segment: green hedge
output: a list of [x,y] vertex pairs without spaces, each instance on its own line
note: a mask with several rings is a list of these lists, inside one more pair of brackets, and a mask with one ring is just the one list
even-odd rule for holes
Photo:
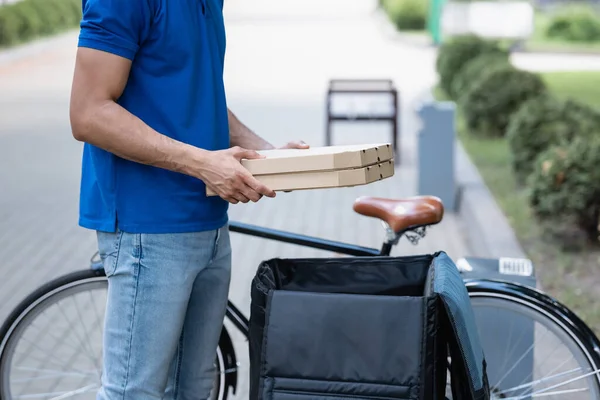
[[500,46],[498,42],[481,38],[475,35],[459,35],[447,40],[441,45],[439,49],[435,67],[439,77],[441,87],[450,98],[456,99],[455,94],[453,91],[454,79],[459,75],[462,68],[472,60],[486,54],[496,54],[500,56],[507,54]]
[[571,248],[597,240],[600,235],[600,167],[600,111],[574,100],[559,100],[549,91],[539,74],[514,67],[509,61],[508,54],[485,40],[472,37],[462,37],[453,40],[439,50],[437,61],[437,70],[440,80],[440,87],[457,105],[469,135],[479,136],[480,140],[492,139],[496,143],[504,135],[511,155],[510,161],[517,182],[526,185],[531,209],[543,231],[558,241],[558,245]]
[[546,29],[545,33],[548,38],[555,39],[559,39],[574,42],[595,42],[600,41],[600,18],[596,13],[592,7],[576,6],[568,6],[553,16]]
[[506,135],[512,155],[511,162],[518,181],[523,183],[533,170],[536,157],[551,146],[564,142],[569,142],[578,137],[587,137],[600,136],[600,112],[582,103],[572,100],[559,100],[549,93],[545,95],[536,97],[525,102],[511,118],[508,126]]
[[471,90],[472,86],[477,85],[479,80],[483,74],[488,72],[495,68],[506,66],[510,64],[508,51],[500,51],[496,52],[486,52],[467,61],[464,65],[452,79],[451,92],[454,99],[457,103],[461,103],[463,96]]
[[425,30],[428,11],[428,0],[380,0],[380,4],[387,14],[389,18],[398,30]]
[[4,47],[27,41],[37,37],[49,35],[69,29],[77,27],[81,18],[81,0],[20,0],[18,2],[0,6],[0,46]]
[[529,176],[530,194],[529,200],[535,213],[544,227],[547,234],[559,239],[563,246],[568,247],[579,246],[589,240],[596,243],[599,233],[598,222],[600,215],[600,162],[600,137],[585,138],[576,136],[572,141],[552,146],[537,157],[533,173]]
[[511,117],[525,101],[538,96],[546,92],[546,87],[542,79],[537,74],[527,71],[518,69],[509,64],[491,68],[479,77],[461,98],[461,104],[468,128],[474,134],[484,137],[504,137]]

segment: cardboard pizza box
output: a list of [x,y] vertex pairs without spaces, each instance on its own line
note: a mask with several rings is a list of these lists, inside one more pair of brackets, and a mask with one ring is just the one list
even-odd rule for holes
[[[274,191],[289,191],[313,189],[318,189],[355,186],[368,184],[394,176],[394,160],[391,159],[383,162],[364,167],[339,170],[317,171],[299,172],[278,174],[256,175],[255,178]],[[207,196],[215,196],[215,193],[207,188]]]
[[242,160],[242,164],[253,176],[260,175],[316,171],[325,171],[364,167],[389,160],[393,157],[393,151],[391,145],[387,144],[367,144],[336,146],[314,147],[307,149],[284,149],[262,150],[257,152],[267,157],[262,159]]

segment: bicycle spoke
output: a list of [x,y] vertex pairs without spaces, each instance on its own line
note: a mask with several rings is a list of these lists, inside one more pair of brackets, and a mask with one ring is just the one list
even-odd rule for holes
[[72,391],[66,393],[62,395],[48,399],[51,400],[59,400],[68,398],[78,394],[82,394],[90,391],[94,391],[98,389],[98,385],[88,385],[88,386]]
[[[568,400],[600,400],[600,387],[595,377],[589,378],[597,373],[597,367],[585,352],[593,350],[589,347],[582,348],[580,338],[573,336],[567,325],[558,324],[552,314],[538,307],[530,307],[525,303],[512,301],[501,293],[498,297],[485,295],[473,297],[472,302],[478,320],[486,321],[485,325],[479,325],[480,335],[483,339],[484,351],[489,351],[488,364],[488,374],[492,399],[504,399],[519,400],[541,398]],[[498,332],[487,324],[491,320],[505,321],[504,326]]]
[[[71,380],[79,378],[81,384],[90,383],[90,377],[92,382],[99,381],[101,372],[99,371],[98,358],[90,354],[90,344],[85,342],[77,332],[74,332],[75,338],[75,343],[79,342],[80,346],[76,347],[71,345],[67,335],[63,334],[59,336],[54,334],[55,329],[47,329],[43,337],[53,339],[55,343],[52,349],[45,350],[37,341],[30,340],[26,335],[21,336],[21,342],[28,344],[30,349],[34,349],[39,353],[47,356],[43,359],[34,356],[28,351],[22,354],[23,360],[38,362],[40,366],[49,364],[64,370],[66,365],[71,365],[79,354],[82,354],[89,359],[94,367],[94,371],[92,375],[87,374],[78,374],[77,372],[68,370],[58,374],[54,371],[53,375],[46,374],[38,374],[44,369],[36,368],[30,368],[18,365],[15,365],[15,371],[29,372],[29,376],[20,378],[13,379],[13,383],[18,385],[28,383],[36,382],[40,384],[45,381],[50,386],[45,389],[54,389],[58,387],[64,379]],[[53,352],[56,350],[58,344],[71,351],[72,356],[67,359],[58,360]],[[83,334],[88,340],[90,335],[88,325],[84,323],[82,313],[78,304],[75,304],[76,312],[79,317],[80,323],[84,330]],[[63,327],[66,331],[68,325],[72,325],[72,319],[67,316],[62,306],[64,303],[60,302],[55,304],[67,325]],[[28,328],[34,333],[41,333],[41,328],[33,321]],[[98,320],[92,326],[92,332],[98,331]],[[56,318],[49,317],[47,320],[56,322]],[[26,386],[22,386],[20,390],[29,390]],[[71,296],[71,301],[76,302],[75,298]],[[44,310],[43,314],[46,315],[48,310]],[[50,378],[54,377],[54,383]],[[94,307],[94,301],[91,306]],[[91,295],[91,291],[87,292]]]
[[[65,321],[67,321],[69,325],[72,325],[70,319],[69,321],[69,317],[67,316],[62,308],[58,303],[57,305],[59,310],[63,317]],[[84,348],[83,342],[79,335],[78,336],[75,332],[74,335],[81,348]],[[93,356],[90,356],[88,353],[87,356],[92,360],[93,360]]]
[[[558,388],[571,383],[588,377],[592,375],[600,373],[600,369],[595,371],[590,372],[575,378],[570,379],[564,382],[559,383],[536,391],[519,396],[511,397],[507,399],[518,400],[525,399],[529,397],[542,397],[539,395],[548,395],[548,391],[553,389]],[[560,393],[559,391],[555,393]]]
[[[533,372],[530,372],[526,378],[521,383],[524,388],[523,392],[520,393],[520,395],[524,394],[527,387],[529,387],[536,383],[544,382],[552,379],[556,377],[572,373],[573,372],[577,372],[581,370],[581,368],[576,368],[569,371],[562,373],[556,374],[554,373],[573,358],[572,354],[570,359],[565,360],[556,367],[551,371],[549,373],[545,378],[541,378],[535,381],[531,384],[524,384],[525,380],[532,378]],[[550,354],[554,354],[554,350],[553,352]],[[549,358],[547,357],[545,361]]]
[[[586,389],[568,389],[570,390],[565,390],[546,393],[535,395],[526,395],[525,398],[531,397],[534,398],[540,398],[550,396],[569,394],[575,393],[579,393],[589,391]],[[510,400],[521,399],[524,397],[509,397],[504,399],[505,400]]]
[[[44,360],[47,361],[51,364],[53,364],[58,367],[63,366],[64,366],[64,362],[61,363],[59,359],[58,360],[56,355],[53,355],[42,348],[39,345],[24,338],[21,338],[21,340],[26,342],[30,344],[34,347],[38,349],[44,354],[48,356],[49,357]],[[29,359],[35,361],[42,361],[40,360],[42,359],[30,356],[29,355]]]
[[[84,340],[80,340],[80,343],[84,343],[83,347],[86,351],[90,351],[90,353],[88,353],[89,358],[93,361],[94,365],[98,368],[98,362],[97,357],[94,356],[93,351],[89,346],[89,342],[88,342]],[[78,319],[86,335],[88,333],[85,325],[83,321],[83,318],[79,308],[76,303],[75,300],[75,296],[72,296],[71,299],[74,304],[75,304],[75,308],[77,312]],[[87,344],[87,346],[84,345]]]
[[[563,366],[567,365],[570,361],[574,360],[572,352],[569,357],[565,359],[560,363],[550,370],[546,375],[547,379],[546,378],[542,378],[533,382],[541,382],[553,379],[558,376],[562,376],[562,373],[557,373]],[[552,347],[552,351],[547,353],[543,360],[542,359],[541,365],[546,365],[546,364],[562,347],[557,345],[553,345],[553,342],[548,345]],[[528,380],[533,378],[533,371],[531,371],[521,382],[525,388],[519,395],[524,395],[529,385],[525,384]],[[580,371],[582,368],[576,368],[566,372],[569,373],[575,371]],[[536,360],[535,364],[537,368],[538,364]],[[548,330],[545,331],[550,333]]]
[[9,357],[3,359],[5,372],[0,383],[0,398],[8,400],[25,399],[53,399],[82,398],[89,392],[96,390],[100,387],[101,371],[101,355],[97,354],[101,346],[101,340],[102,320],[98,305],[97,292],[102,298],[106,283],[93,277],[87,284],[56,292],[56,297],[34,309],[22,322],[7,350]]
[[[512,339],[513,333],[513,328],[515,324],[514,318],[511,322],[508,339],[506,341],[506,346],[504,351],[503,354],[508,354],[508,350],[511,343],[514,343]],[[517,346],[513,346],[511,351],[509,354],[509,356],[504,358],[504,361],[500,369],[501,370],[503,370],[506,366],[508,362],[514,351],[518,348]],[[522,329],[521,337],[522,337],[524,333]]]
[[[535,347],[535,341],[519,358],[514,364],[511,368],[508,369],[502,377],[496,384],[499,388],[501,384],[517,366],[522,360],[532,352]],[[550,333],[550,331],[546,331],[545,333],[546,335]]]
[[[53,339],[58,343],[60,343],[66,347],[76,352],[78,351],[78,347],[72,346],[69,342],[65,342],[65,338],[64,335],[61,337],[56,336],[53,332],[52,330],[48,330],[44,331],[42,328],[38,328],[33,322],[30,326],[34,327],[39,332],[43,335],[45,335]],[[25,352],[21,353],[15,353],[15,355],[25,354]]]
[[[83,372],[70,372],[62,371],[47,369],[43,369],[20,367],[16,367],[17,370],[31,371],[42,372],[47,375],[37,376],[36,380],[42,379],[48,377],[63,376],[84,377],[92,375],[95,375],[95,371]],[[14,379],[13,382],[19,382],[30,381],[32,380],[23,378],[21,379]]]
[[98,389],[97,385],[89,385],[84,387],[76,389],[76,390],[60,392],[38,393],[28,395],[18,396],[14,398],[19,399],[31,399],[46,398],[49,396],[53,396],[47,400],[57,400],[64,399],[88,392]]
[[[497,394],[504,394],[515,391],[525,388],[529,388],[537,384],[552,380],[558,377],[561,377],[581,370],[581,368],[578,368],[558,374],[552,376],[548,376],[531,382],[510,388],[502,390]],[[519,394],[523,396],[523,393]]]

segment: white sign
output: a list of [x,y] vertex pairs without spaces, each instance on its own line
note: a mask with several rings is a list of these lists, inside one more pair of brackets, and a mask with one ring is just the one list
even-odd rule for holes
[[444,6],[442,11],[441,24],[442,33],[449,36],[467,34],[473,34],[483,37],[494,39],[525,39],[532,35],[534,28],[534,11],[532,5],[527,1],[477,1],[466,3],[449,1]]

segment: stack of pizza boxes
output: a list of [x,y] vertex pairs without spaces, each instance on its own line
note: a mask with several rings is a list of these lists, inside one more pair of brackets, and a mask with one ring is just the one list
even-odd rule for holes
[[[258,151],[266,157],[260,159],[242,160],[242,165],[258,180],[274,191],[288,191],[345,187],[364,185],[394,176],[394,164],[392,148],[390,144],[365,144],[357,145],[315,147],[307,149],[281,149]],[[206,195],[215,196],[214,192],[208,190]]]

